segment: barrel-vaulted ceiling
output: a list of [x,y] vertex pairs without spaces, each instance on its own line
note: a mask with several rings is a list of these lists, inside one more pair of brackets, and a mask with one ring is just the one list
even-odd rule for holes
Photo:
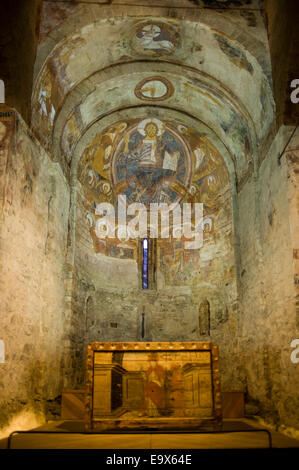
[[[106,6],[64,3],[64,9],[48,10],[42,21],[42,33],[35,66],[35,82],[32,97],[32,125],[39,138],[55,160],[60,162],[66,174],[74,167],[94,138],[115,122],[119,122],[122,118],[131,119],[137,116],[144,119],[148,116],[156,117],[161,120],[175,118],[178,124],[190,126],[209,139],[222,155],[232,178],[240,185],[253,170],[260,149],[270,130],[274,120],[274,102],[272,96],[270,62],[265,28],[259,11],[245,15],[237,9],[221,12],[209,9],[182,8],[177,10],[157,7],[125,7],[111,4]],[[53,15],[52,28],[50,19],[51,10]]]

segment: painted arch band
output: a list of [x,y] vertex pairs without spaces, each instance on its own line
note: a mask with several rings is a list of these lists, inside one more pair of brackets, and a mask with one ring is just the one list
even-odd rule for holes
[[184,249],[199,249],[203,243],[203,233],[205,222],[203,215],[203,203],[182,203],[183,209],[181,209],[181,204],[151,203],[148,211],[144,204],[136,202],[132,203],[127,206],[126,195],[119,195],[117,207],[117,222],[115,208],[111,203],[105,202],[96,205],[95,213],[98,217],[95,224],[95,233],[98,238],[117,238],[124,241],[131,239],[157,238],[168,238],[172,237],[178,239],[185,238]]

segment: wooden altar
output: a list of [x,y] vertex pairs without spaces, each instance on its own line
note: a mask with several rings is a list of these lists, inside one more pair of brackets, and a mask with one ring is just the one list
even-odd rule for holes
[[85,406],[85,422],[87,430],[128,429],[194,429],[212,425],[220,428],[222,420],[218,346],[208,342],[127,342],[102,343],[98,342],[87,345],[86,397]]

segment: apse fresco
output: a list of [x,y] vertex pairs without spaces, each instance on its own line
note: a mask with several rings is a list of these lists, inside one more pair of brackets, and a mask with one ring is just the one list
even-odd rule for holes
[[[117,195],[125,195],[127,204],[139,202],[149,208],[151,203],[166,203],[174,208],[175,204],[202,202],[204,206],[204,218],[203,223],[204,237],[213,236],[214,226],[214,219],[218,212],[223,190],[228,184],[227,170],[223,159],[218,151],[205,136],[200,134],[196,130],[178,122],[145,117],[144,119],[132,119],[115,123],[94,138],[85,151],[79,164],[78,177],[83,189],[86,218],[93,241],[95,252],[122,259],[137,259],[137,243],[135,239],[100,239],[96,236],[95,227],[97,217],[96,206],[102,202],[109,202],[117,208]],[[184,239],[158,239],[158,247],[161,270],[165,264],[169,267],[169,259],[176,262],[173,277],[181,264],[195,263],[196,253],[182,255]]]

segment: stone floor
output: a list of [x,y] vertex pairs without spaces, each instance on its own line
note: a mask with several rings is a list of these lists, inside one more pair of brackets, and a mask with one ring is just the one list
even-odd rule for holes
[[[11,449],[220,449],[265,448],[269,447],[268,433],[257,431],[263,428],[253,420],[243,419],[235,419],[233,420],[224,420],[223,430],[227,432],[220,434],[184,433],[155,432],[141,433],[109,433],[84,435],[84,424],[80,421],[54,421],[35,429],[35,431],[50,431],[50,434],[19,434],[14,436],[11,442]],[[295,440],[275,431],[271,431],[273,448],[299,448],[299,440]],[[7,439],[0,440],[0,448],[7,448]]]

